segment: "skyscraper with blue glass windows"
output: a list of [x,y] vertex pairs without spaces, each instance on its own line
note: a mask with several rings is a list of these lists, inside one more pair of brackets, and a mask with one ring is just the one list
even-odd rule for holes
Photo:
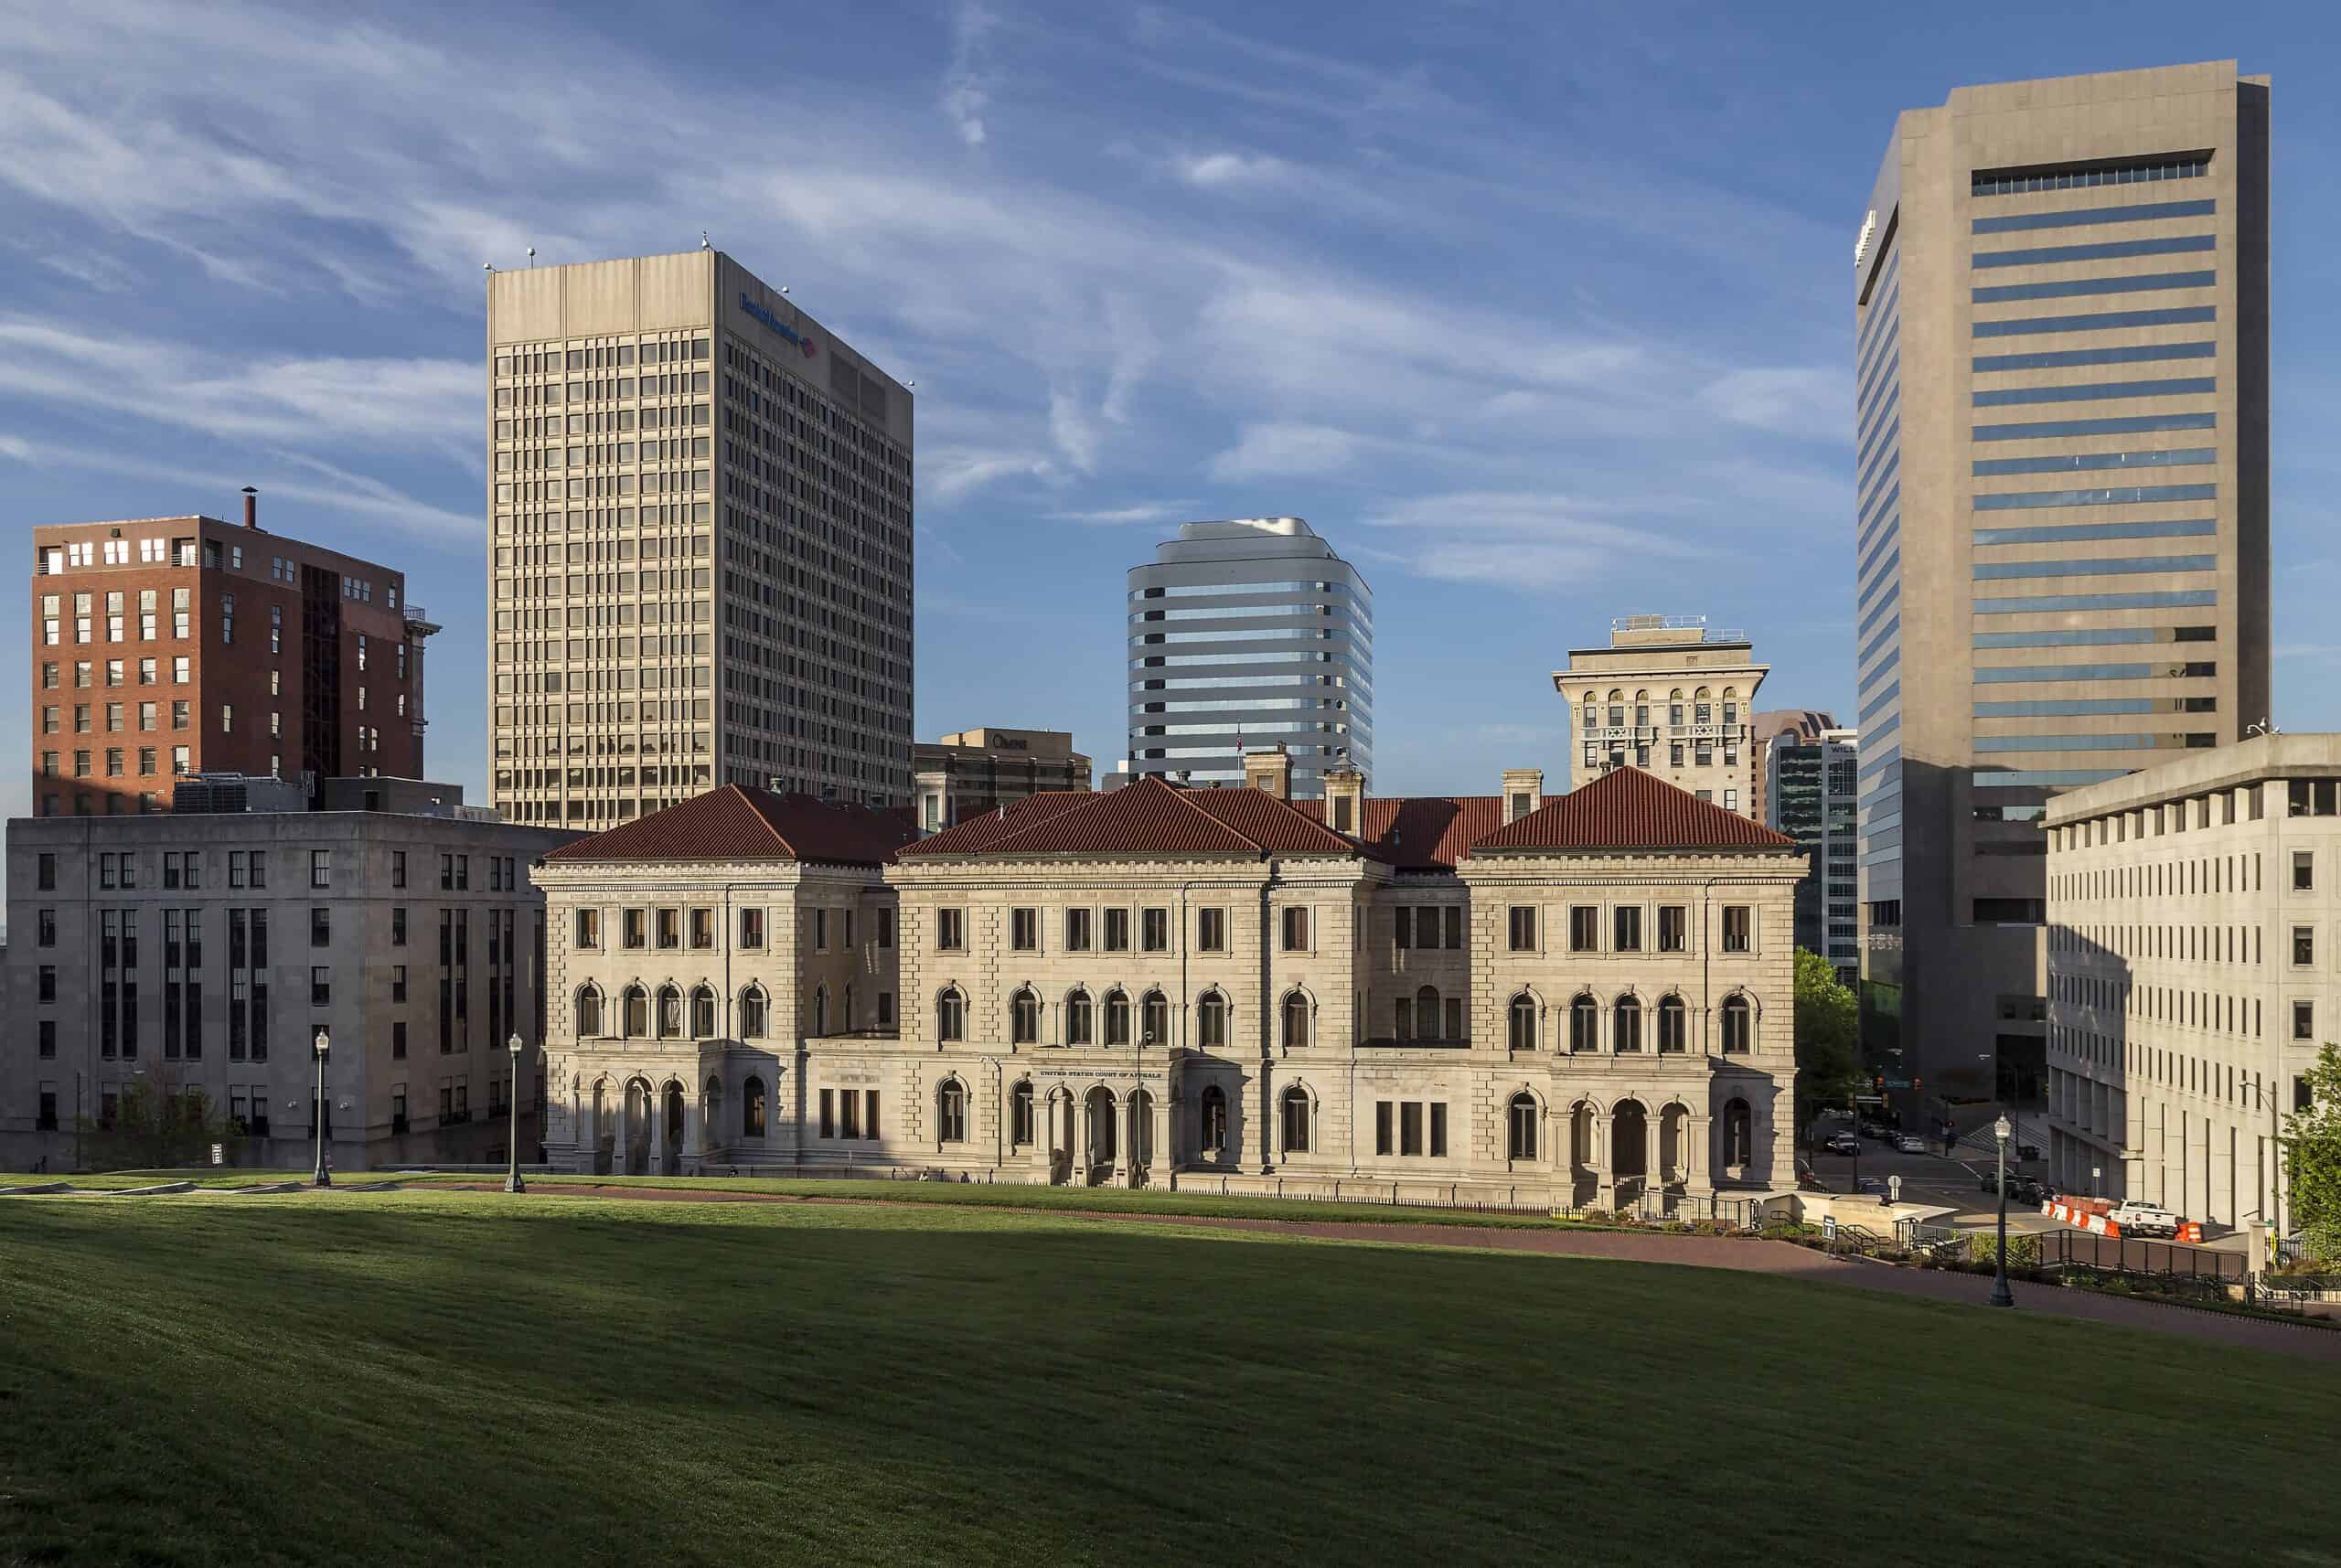
[[1242,784],[1244,752],[1282,749],[1291,757],[1291,788],[1297,796],[1320,794],[1322,771],[1342,761],[1372,777],[1372,593],[1363,577],[1299,517],[1190,522],[1156,549],[1156,560],[1128,571],[1128,766],[1132,776],[1164,776],[1202,785]]
[[2051,795],[2234,740],[2268,713],[2269,83],[2229,61],[1954,90],[1945,105],[1900,115],[1855,238],[1855,606],[1865,1047],[1908,1121],[1997,1097],[2037,1102],[2046,1063],[2044,804]]

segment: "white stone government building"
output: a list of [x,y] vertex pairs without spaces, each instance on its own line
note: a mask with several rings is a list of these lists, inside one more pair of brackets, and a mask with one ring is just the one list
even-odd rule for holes
[[1354,769],[1335,769],[1321,799],[1289,800],[1286,756],[1249,757],[1245,788],[1184,789],[1150,778],[1109,794],[1039,794],[921,840],[899,816],[729,786],[550,853],[537,869],[551,933],[548,1156],[557,1167],[625,1173],[871,1165],[999,1181],[1462,1197],[1591,1205],[1792,1186],[1792,889],[1805,867],[1791,840],[1630,767],[1546,801],[1534,771],[1507,773],[1500,796],[1367,799]]

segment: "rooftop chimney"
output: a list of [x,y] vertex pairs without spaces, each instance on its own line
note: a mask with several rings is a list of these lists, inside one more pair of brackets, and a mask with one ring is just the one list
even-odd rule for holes
[[1540,809],[1543,803],[1543,773],[1541,769],[1506,769],[1502,774],[1502,790],[1504,800],[1503,820],[1508,823],[1518,820]]
[[242,488],[244,526],[248,528],[257,528],[256,517],[257,492],[255,487],[248,485]]
[[1244,758],[1245,785],[1288,801],[1290,795],[1291,759],[1281,742],[1274,750],[1245,753]]
[[1363,775],[1345,756],[1321,773],[1325,807],[1324,824],[1337,832],[1355,836],[1363,833]]

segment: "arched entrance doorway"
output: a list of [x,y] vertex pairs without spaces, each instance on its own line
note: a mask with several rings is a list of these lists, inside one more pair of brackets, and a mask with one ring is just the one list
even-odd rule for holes
[[683,1090],[679,1083],[669,1082],[665,1093],[662,1174],[672,1175],[680,1174],[685,1123],[685,1104]]
[[592,1091],[590,1131],[593,1171],[596,1174],[609,1175],[613,1169],[615,1141],[615,1130],[613,1119],[614,1110],[608,1080],[596,1080]]
[[1624,1100],[1613,1109],[1610,1127],[1612,1171],[1618,1206],[1622,1207],[1642,1196],[1649,1189],[1649,1120],[1644,1107],[1636,1100]]
[[625,1173],[633,1175],[648,1174],[651,1099],[649,1087],[639,1079],[628,1083],[625,1089]]
[[1046,1146],[1049,1150],[1049,1180],[1052,1185],[1066,1185],[1074,1181],[1077,1156],[1075,1147],[1076,1103],[1069,1091],[1060,1087],[1051,1091],[1047,1100],[1046,1115]]
[[1101,1085],[1090,1091],[1085,1104],[1087,1133],[1085,1185],[1098,1185],[1111,1180],[1117,1152],[1117,1100],[1110,1090]]
[[1128,1101],[1128,1146],[1132,1152],[1130,1184],[1134,1189],[1146,1185],[1155,1151],[1152,1124],[1152,1097],[1146,1090],[1134,1092]]

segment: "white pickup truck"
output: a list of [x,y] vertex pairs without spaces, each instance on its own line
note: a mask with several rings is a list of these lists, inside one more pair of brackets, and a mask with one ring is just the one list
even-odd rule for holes
[[2175,1237],[2180,1221],[2178,1216],[2156,1205],[2132,1199],[2118,1205],[2107,1216],[2126,1235]]

